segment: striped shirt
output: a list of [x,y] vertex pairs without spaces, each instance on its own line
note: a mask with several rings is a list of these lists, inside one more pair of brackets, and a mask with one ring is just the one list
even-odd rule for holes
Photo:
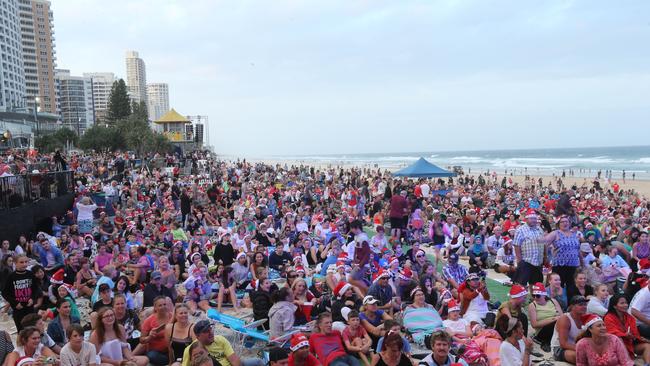
[[516,230],[515,237],[513,241],[514,246],[517,246],[521,248],[521,259],[526,262],[535,266],[541,266],[543,262],[545,246],[543,242],[540,241],[544,235],[544,231],[539,226],[535,227],[531,227],[527,224],[523,224]]

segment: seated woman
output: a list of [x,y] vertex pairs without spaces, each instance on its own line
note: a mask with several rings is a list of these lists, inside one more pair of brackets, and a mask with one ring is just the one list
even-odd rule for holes
[[561,279],[558,273],[551,272],[547,275],[545,284],[547,292],[548,297],[555,300],[560,306],[563,312],[567,310],[568,304],[568,299],[566,290],[561,284]]
[[641,336],[637,327],[635,318],[628,313],[628,303],[624,294],[615,294],[609,301],[608,311],[604,318],[604,322],[608,333],[621,339],[631,359],[635,359],[637,355],[641,356],[645,364],[650,364],[650,341]]
[[220,278],[219,290],[217,300],[217,310],[221,312],[222,305],[225,297],[229,299],[235,311],[239,311],[239,306],[238,306],[236,290],[237,290],[237,283],[231,266],[226,266]]
[[469,250],[468,250],[470,266],[478,266],[484,269],[488,268],[487,267],[488,250],[484,244],[483,235],[474,235],[472,243]]
[[269,279],[265,279],[261,280],[252,280],[250,284],[251,288],[249,297],[253,308],[253,317],[254,321],[266,319],[266,322],[258,327],[259,330],[269,330],[268,314],[273,304],[271,297],[271,283]]
[[134,362],[139,366],[146,366],[149,361],[147,357],[143,356],[134,356],[131,351],[129,345],[126,341],[124,328],[116,322],[114,311],[108,307],[102,307],[98,312],[94,331],[91,333],[90,342],[94,344],[97,353],[100,354],[101,365],[108,366],[120,366],[124,360]]
[[311,316],[312,308],[318,305],[319,301],[307,287],[307,283],[303,278],[299,278],[292,284],[292,292],[298,307],[295,316],[295,325],[302,325],[311,321]]
[[576,366],[601,365],[610,365],[633,366],[634,362],[629,356],[627,351],[623,343],[619,337],[608,333],[602,318],[593,314],[588,314],[583,317],[583,328],[587,328],[579,335],[576,345]]
[[123,295],[126,300],[128,309],[135,309],[135,302],[134,297],[129,289],[129,279],[125,276],[121,275],[118,279],[115,285],[114,292],[114,297],[118,295]]
[[165,330],[165,338],[169,343],[169,359],[172,366],[180,366],[185,348],[191,344],[196,337],[192,329],[194,324],[189,322],[189,308],[186,304],[180,303],[175,305],[173,322],[166,325]]
[[77,292],[80,296],[84,296],[90,298],[94,291],[95,286],[97,282],[97,278],[95,272],[90,268],[90,264],[88,258],[84,257],[79,259],[80,270],[76,275],[75,287]]
[[533,348],[533,342],[524,336],[524,330],[521,321],[515,318],[501,317],[497,322],[497,327],[504,333],[505,337],[504,341],[501,344],[499,351],[500,364],[503,366],[528,366],[532,364],[531,355]]
[[512,244],[513,240],[509,237],[505,237],[503,246],[497,250],[495,263],[493,268],[497,273],[501,273],[506,275],[512,279],[516,271],[515,256],[514,250]]
[[546,352],[551,352],[550,344],[553,334],[556,322],[563,313],[559,304],[554,298],[549,298],[546,290],[542,283],[537,283],[532,286],[533,296],[533,300],[528,306],[528,312],[530,319],[531,325],[535,330],[534,339],[540,343],[542,349]]
[[596,287],[595,292],[595,296],[590,297],[587,307],[587,313],[591,314],[595,314],[602,317],[607,313],[608,306],[609,300],[609,287],[605,284],[601,284]]
[[390,331],[384,338],[381,351],[380,349],[378,353],[373,354],[370,364],[372,366],[384,366],[388,365],[395,366],[413,366],[413,363],[409,357],[403,351],[403,345],[404,341],[399,332]]
[[[425,345],[425,336],[430,334],[435,331],[444,330],[443,322],[438,312],[431,306],[418,306],[414,300],[414,304],[405,309],[403,315],[403,324],[405,328],[412,336],[415,342],[421,345]],[[417,296],[417,289],[412,290],[414,297]]]
[[567,297],[569,300],[578,295],[588,298],[594,294],[593,287],[587,284],[588,279],[585,273],[579,270],[577,270],[574,276],[574,285],[567,285]]
[[283,287],[271,295],[274,304],[269,311],[270,337],[272,339],[282,336],[289,332],[294,325],[295,321],[295,314],[297,307],[295,303],[291,289],[286,287]]
[[52,350],[41,343],[41,339],[42,333],[35,327],[26,327],[18,333],[17,342],[17,347],[6,358],[5,365],[15,365],[20,358],[25,357],[30,357],[34,359],[38,359],[42,357],[58,357]]

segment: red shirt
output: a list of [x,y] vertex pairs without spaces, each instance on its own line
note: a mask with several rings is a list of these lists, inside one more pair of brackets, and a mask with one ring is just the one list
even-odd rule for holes
[[340,331],[333,330],[332,332],[328,334],[316,333],[312,334],[309,339],[310,347],[310,352],[317,355],[319,360],[323,366],[328,366],[328,364],[337,358],[342,357],[347,355],[342,340]]
[[403,196],[399,195],[392,195],[390,203],[390,210],[389,217],[394,218],[402,218],[405,214],[405,209],[407,208],[408,204],[406,200]]
[[[620,338],[624,344],[631,358],[635,359],[634,348],[634,340],[638,340],[641,338],[637,327],[635,318],[631,315],[624,312],[625,322],[624,324],[615,314],[609,313],[604,318],[604,323],[608,333]],[[632,339],[625,337],[630,334],[635,337]]]

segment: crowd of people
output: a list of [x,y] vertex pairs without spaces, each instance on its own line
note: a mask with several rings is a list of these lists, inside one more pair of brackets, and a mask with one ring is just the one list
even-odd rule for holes
[[[53,218],[51,230],[3,240],[0,249],[0,283],[3,298],[17,328],[16,345],[8,333],[0,334],[0,360],[3,365],[196,365],[263,365],[261,358],[241,356],[207,316],[209,310],[259,321],[259,332],[268,332],[273,348],[267,353],[270,365],[403,365],[529,365],[546,357],[578,365],[632,365],[637,358],[650,365],[650,289],[646,286],[650,269],[649,206],[645,198],[610,182],[568,187],[560,181],[527,180],[522,186],[493,174],[437,179],[398,179],[379,169],[271,165],[244,161],[224,162],[204,152],[186,156],[157,156],[163,165],[136,164],[131,154],[83,154],[55,157],[15,153],[3,156],[5,174],[29,158],[75,171],[76,200],[68,214]],[[507,299],[495,297],[494,288],[502,285],[488,278],[499,278],[508,291]],[[193,169],[184,173],[178,168],[182,159]]]

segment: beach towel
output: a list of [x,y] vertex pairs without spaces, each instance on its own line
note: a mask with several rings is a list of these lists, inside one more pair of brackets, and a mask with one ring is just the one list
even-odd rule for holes
[[442,320],[436,310],[427,308],[410,308],[405,310],[403,317],[403,324],[406,329],[412,336],[415,342],[419,344],[424,344],[424,337],[440,329],[444,329]]
[[501,337],[496,330],[490,329],[483,329],[473,338],[473,342],[477,344],[482,352],[486,355],[489,365],[494,366],[500,366],[500,361],[499,352],[502,341]]

